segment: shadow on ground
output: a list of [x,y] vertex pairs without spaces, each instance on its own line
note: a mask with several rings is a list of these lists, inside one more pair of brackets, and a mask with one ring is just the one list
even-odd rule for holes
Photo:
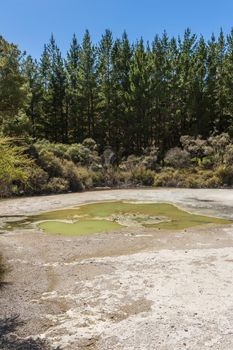
[[5,318],[0,318],[0,349],[5,350],[61,350],[61,348],[55,348],[51,347],[49,343],[45,340],[39,338],[35,339],[29,337],[25,339],[20,338],[13,333],[19,328],[19,327],[25,325],[18,315],[13,315]]

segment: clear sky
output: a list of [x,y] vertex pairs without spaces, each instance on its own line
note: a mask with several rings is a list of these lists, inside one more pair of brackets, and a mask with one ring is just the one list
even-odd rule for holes
[[151,41],[156,33],[161,34],[165,29],[170,36],[182,34],[185,28],[189,27],[197,34],[202,34],[208,39],[213,31],[217,35],[221,26],[226,34],[233,26],[233,0],[0,0],[0,34],[9,41],[19,44],[20,49],[25,50],[34,57],[38,57],[43,49],[43,44],[47,42],[52,32],[61,50],[65,53],[74,32],[80,41],[85,30],[89,28],[93,42],[98,42],[103,32],[107,28],[112,30],[114,37],[120,36],[125,29],[131,41],[141,37]]

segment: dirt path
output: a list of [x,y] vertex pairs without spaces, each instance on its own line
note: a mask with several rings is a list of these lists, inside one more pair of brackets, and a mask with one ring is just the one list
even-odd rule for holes
[[[16,231],[0,235],[0,246],[12,269],[7,278],[9,284],[0,290],[0,308],[2,316],[18,313],[24,322],[16,331],[18,337],[24,339],[30,336],[48,339],[54,347],[59,345],[62,349],[123,350],[136,350],[221,349],[228,350],[233,348],[233,226],[210,226],[174,232],[165,232],[142,229],[124,229],[114,234],[73,237],[47,236],[35,230],[27,231]],[[204,190],[158,189],[152,190],[119,190],[6,200],[0,202],[0,215],[26,215],[98,200],[116,200],[120,199],[171,202],[190,211],[224,217],[233,218],[233,190]]]

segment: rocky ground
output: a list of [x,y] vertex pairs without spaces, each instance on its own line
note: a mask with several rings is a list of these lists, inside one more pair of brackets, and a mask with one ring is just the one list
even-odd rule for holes
[[[18,230],[0,235],[0,248],[11,269],[6,278],[6,282],[0,290],[0,333],[5,340],[4,349],[19,349],[18,344],[26,344],[23,349],[47,349],[46,339],[53,348],[80,350],[136,350],[220,349],[228,350],[233,348],[233,225],[218,226],[208,225],[177,232],[144,229],[144,228],[125,228],[115,233],[94,235],[83,237],[66,237],[45,235],[35,229],[26,231]],[[150,202],[160,201],[173,203],[188,211],[233,219],[233,190],[214,190],[149,189],[145,190],[114,190],[5,200],[0,202],[0,216],[27,215],[93,201],[126,199]],[[8,337],[3,334],[8,328]],[[40,337],[40,341],[32,340]]]

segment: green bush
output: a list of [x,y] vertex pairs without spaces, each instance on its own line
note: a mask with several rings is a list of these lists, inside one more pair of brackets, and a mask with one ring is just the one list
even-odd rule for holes
[[29,158],[24,147],[18,146],[14,143],[16,143],[13,139],[5,138],[0,138],[0,196],[4,197],[12,195],[13,193],[20,194],[19,187],[27,184],[30,172],[34,165],[33,160]]
[[72,191],[81,191],[85,188],[79,176],[77,166],[71,161],[64,160],[63,163],[62,171],[62,175],[67,181],[69,185],[69,189]]
[[233,144],[231,144],[226,147],[226,151],[224,157],[225,164],[228,166],[232,166],[233,164]]
[[131,177],[134,184],[138,185],[151,186],[154,184],[154,172],[143,167],[139,167],[132,171],[132,177]]
[[85,168],[80,166],[76,166],[73,162],[64,160],[63,163],[63,177],[68,181],[70,190],[73,191],[81,191],[85,189],[91,188],[93,186],[92,177],[92,173],[90,172]]
[[49,176],[47,172],[46,172],[41,168],[40,167],[35,165],[30,171],[28,182],[25,187],[25,192],[28,194],[38,194],[43,193],[47,185],[48,180]]
[[97,143],[91,138],[86,138],[82,143],[83,146],[87,148],[91,151],[93,151],[91,152],[97,151]]
[[217,168],[215,172],[216,175],[220,180],[222,184],[228,186],[232,186],[233,184],[233,166],[226,166],[222,165]]
[[213,157],[205,157],[200,164],[201,167],[205,169],[212,169],[214,167],[215,163],[215,161]]
[[38,165],[49,174],[49,177],[61,177],[63,172],[62,160],[57,157],[50,151],[45,150],[41,150],[39,153]]
[[93,187],[101,187],[105,185],[105,177],[103,173],[104,172],[98,171],[94,171],[90,172],[93,185]]
[[47,193],[53,193],[57,194],[67,192],[69,189],[69,184],[67,180],[58,177],[54,177],[50,179],[45,189]]
[[77,164],[79,163],[83,164],[88,163],[89,158],[90,154],[90,150],[87,148],[86,148],[81,144],[70,144],[66,151],[66,157],[73,161],[73,162]]
[[173,168],[165,168],[159,173],[155,174],[154,181],[154,185],[160,187],[177,187],[177,180],[174,175],[175,171]]

